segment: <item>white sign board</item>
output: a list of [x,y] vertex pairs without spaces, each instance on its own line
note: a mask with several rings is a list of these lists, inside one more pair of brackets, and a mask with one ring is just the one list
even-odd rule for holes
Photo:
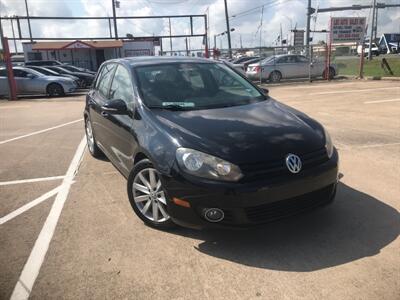
[[366,19],[365,17],[332,17],[331,20],[330,33],[331,31],[331,42],[335,43],[336,42],[359,42],[363,40],[365,31]]

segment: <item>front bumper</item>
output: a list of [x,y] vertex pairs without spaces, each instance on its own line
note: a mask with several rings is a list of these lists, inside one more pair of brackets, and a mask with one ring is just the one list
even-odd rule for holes
[[[184,177],[177,172],[173,177],[163,176],[163,184],[168,194],[168,211],[173,221],[182,226],[195,228],[214,227],[248,227],[268,222],[327,204],[333,200],[335,194],[338,177],[338,154],[335,149],[333,156],[326,162],[313,168],[294,174],[281,180],[274,178],[273,180],[261,178],[255,182],[247,183],[235,183],[203,182]],[[205,220],[203,213],[206,208],[218,208],[223,210],[225,216],[223,220],[217,223],[211,223]],[[190,208],[183,207],[175,204],[173,198],[181,199],[190,203]]]

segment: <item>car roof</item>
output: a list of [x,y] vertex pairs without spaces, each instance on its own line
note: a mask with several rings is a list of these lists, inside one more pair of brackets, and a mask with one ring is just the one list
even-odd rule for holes
[[152,65],[172,63],[218,63],[216,61],[204,58],[190,57],[184,57],[162,56],[142,56],[140,57],[132,57],[109,60],[108,59],[107,63],[121,63],[125,65],[133,67],[135,66]]

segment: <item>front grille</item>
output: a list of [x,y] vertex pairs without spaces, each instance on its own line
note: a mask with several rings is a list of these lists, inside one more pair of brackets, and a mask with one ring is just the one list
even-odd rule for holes
[[[248,164],[243,164],[239,165],[240,168],[244,175],[241,181],[244,182],[248,182],[266,179],[277,179],[284,178],[289,176],[293,176],[295,174],[290,173],[286,166],[285,161],[285,157],[283,157],[278,160],[275,160],[263,162],[259,162]],[[304,154],[300,155],[299,156],[302,162],[302,171],[309,169],[323,163],[327,161],[328,159],[327,153],[325,148],[318,149],[319,150]],[[301,175],[301,172],[298,174]]]
[[265,204],[258,206],[245,208],[245,212],[247,217],[250,222],[255,223],[260,223],[273,221],[278,219],[299,213],[322,205],[328,203],[331,199],[332,194],[334,186],[330,184],[329,186],[319,190],[306,194],[296,197],[271,203]]

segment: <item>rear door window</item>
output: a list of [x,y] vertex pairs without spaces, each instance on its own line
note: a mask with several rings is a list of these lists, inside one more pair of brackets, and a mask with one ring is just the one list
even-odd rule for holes
[[282,57],[277,60],[277,63],[280,64],[288,63],[288,57],[286,56],[284,57]]

